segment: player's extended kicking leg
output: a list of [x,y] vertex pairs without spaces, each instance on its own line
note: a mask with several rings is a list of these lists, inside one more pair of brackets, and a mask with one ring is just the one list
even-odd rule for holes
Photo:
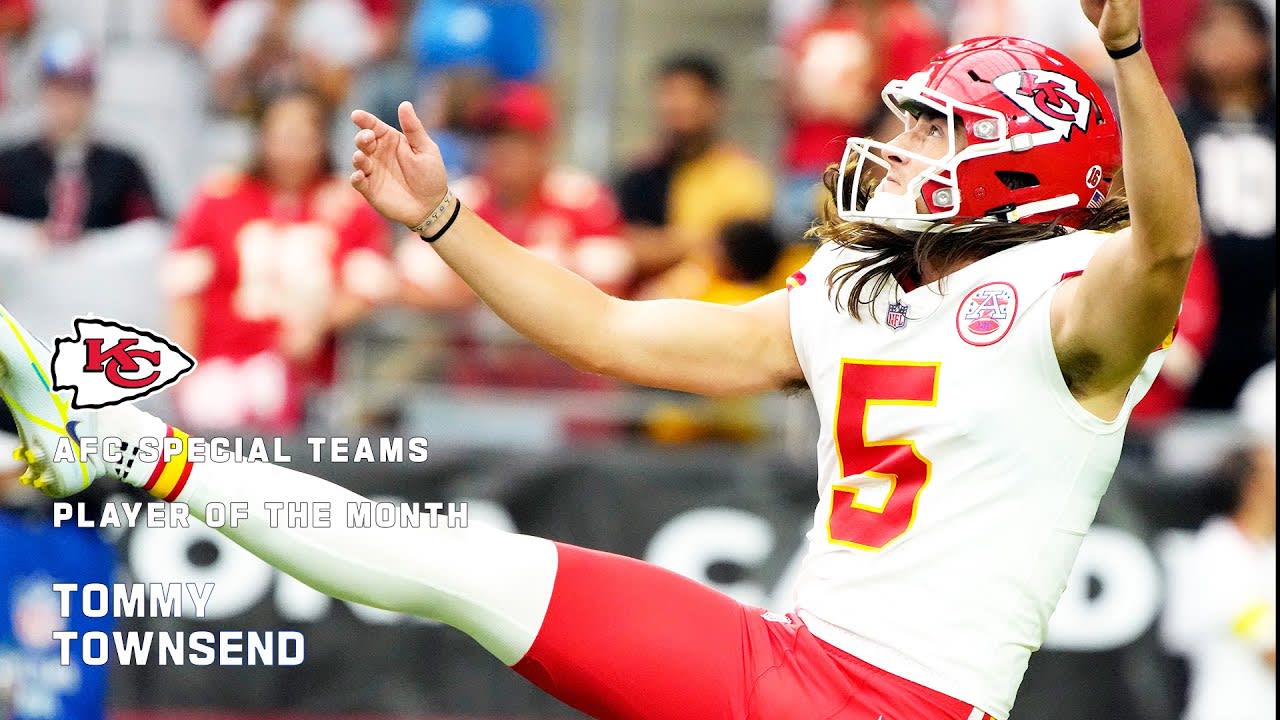
[[94,412],[73,411],[50,389],[47,352],[0,306],[0,395],[14,412],[24,447],[19,452],[30,466],[23,479],[57,498],[79,492],[97,475],[111,475],[169,502],[185,502],[198,519],[209,502],[249,504],[249,520],[218,530],[264,560],[324,593],[353,602],[442,621],[472,636],[491,653],[546,691],[595,717],[624,720],[704,720],[756,718],[809,720],[899,718],[966,720],[968,708],[939,707],[928,695],[889,697],[883,687],[860,687],[860,682],[881,673],[820,644],[798,621],[768,622],[761,613],[683,577],[634,560],[486,528],[293,528],[269,525],[265,503],[295,501],[329,502],[335,518],[346,518],[345,505],[364,498],[319,478],[262,463],[190,463],[182,455],[152,465],[128,461],[108,468],[97,459],[58,463],[52,461],[58,438],[117,437],[135,449],[142,437],[186,436],[148,414],[127,406]]

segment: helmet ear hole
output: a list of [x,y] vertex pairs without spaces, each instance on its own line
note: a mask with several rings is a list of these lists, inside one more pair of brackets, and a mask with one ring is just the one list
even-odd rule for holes
[[1016,171],[996,171],[995,176],[1010,190],[1016,190],[1040,186],[1040,179],[1035,175],[1031,173]]

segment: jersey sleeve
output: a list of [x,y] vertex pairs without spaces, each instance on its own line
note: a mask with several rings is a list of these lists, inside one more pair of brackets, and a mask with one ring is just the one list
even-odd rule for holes
[[635,260],[623,237],[623,223],[620,209],[610,188],[588,173],[572,168],[559,168],[549,173],[542,186],[542,197],[551,215],[569,223],[571,237],[567,238],[560,261],[569,269],[610,293],[622,292],[630,280]]
[[620,236],[624,227],[620,208],[613,194],[607,186],[594,181],[589,194],[589,201],[575,213],[575,223],[577,227],[577,233],[580,237],[603,236]]
[[592,201],[575,214],[575,246],[572,251],[571,269],[610,293],[621,293],[630,282],[634,271],[634,254],[624,238],[621,212],[611,192],[606,186],[597,183],[597,188]]
[[214,200],[208,193],[202,190],[197,194],[188,207],[178,218],[173,241],[163,260],[162,285],[166,295],[173,298],[186,297],[202,293],[213,284],[221,258],[215,233],[216,225],[211,221],[216,210]]
[[397,279],[390,258],[390,229],[384,219],[367,204],[361,203],[355,207],[340,234],[340,241],[335,259],[341,288],[371,303],[382,302],[395,295]]

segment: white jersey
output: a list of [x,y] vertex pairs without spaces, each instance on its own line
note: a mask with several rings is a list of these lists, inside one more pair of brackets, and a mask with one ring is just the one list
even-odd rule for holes
[[1008,715],[1032,652],[1039,648],[1078,551],[1116,466],[1129,413],[1154,381],[1164,352],[1154,351],[1115,421],[1103,421],[1080,406],[1066,387],[1052,343],[1049,319],[1053,292],[1065,278],[1080,273],[1107,235],[1082,232],[1011,248],[963,268],[934,284],[906,291],[893,282],[857,320],[832,302],[827,280],[832,268],[857,258],[857,252],[825,244],[789,286],[790,319],[794,345],[820,416],[818,504],[797,589],[797,612],[816,636],[875,666],[965,702],[1001,719]]

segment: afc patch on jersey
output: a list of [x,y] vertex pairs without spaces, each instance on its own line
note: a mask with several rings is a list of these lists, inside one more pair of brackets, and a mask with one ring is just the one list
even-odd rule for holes
[[886,323],[888,327],[895,331],[900,330],[907,324],[909,308],[907,304],[890,302],[888,306],[886,317]]
[[991,282],[978,287],[971,291],[961,303],[957,313],[956,324],[958,333],[963,340],[973,346],[982,347],[993,345],[1003,339],[1010,330],[1018,308],[1017,290],[1007,282]]

